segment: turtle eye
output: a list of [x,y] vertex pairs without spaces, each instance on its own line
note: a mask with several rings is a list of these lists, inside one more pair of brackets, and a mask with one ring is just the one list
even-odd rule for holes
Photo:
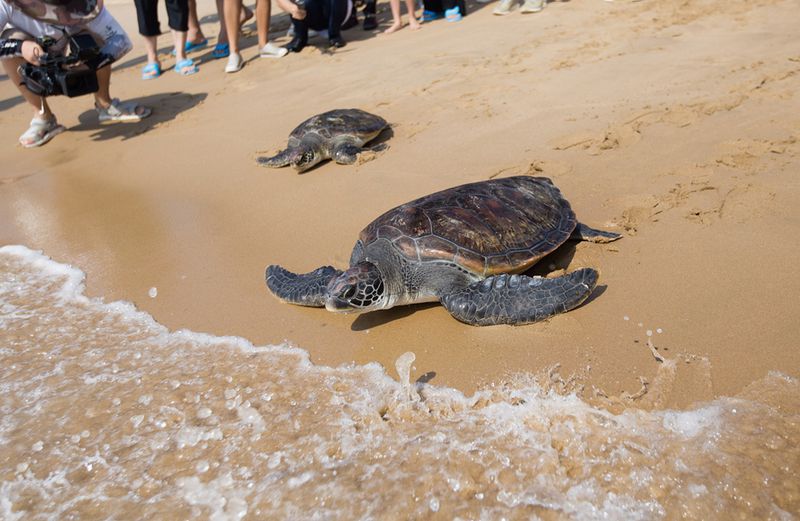
[[355,286],[351,285],[346,288],[342,294],[342,298],[348,300],[355,296],[356,290]]

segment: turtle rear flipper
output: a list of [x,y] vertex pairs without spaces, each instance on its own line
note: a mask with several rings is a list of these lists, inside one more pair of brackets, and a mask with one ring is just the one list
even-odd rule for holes
[[540,321],[558,313],[568,311],[578,306],[591,294],[597,283],[598,275],[596,269],[584,268],[558,278],[550,279],[520,275],[497,275],[472,284],[459,292],[444,296],[441,301],[448,311],[458,320],[468,324],[480,326],[502,324],[521,325]]
[[274,168],[280,168],[289,165],[296,152],[292,149],[288,148],[271,157],[264,156],[258,157],[256,160],[259,165],[262,166]]
[[270,265],[266,271],[266,283],[270,291],[282,301],[294,304],[313,307],[324,307],[327,294],[327,284],[343,272],[330,266],[321,267],[309,273],[303,274],[296,274],[276,265]]
[[582,223],[578,223],[571,235],[570,239],[575,240],[592,242],[597,243],[606,243],[614,241],[621,238],[623,236],[617,233],[594,229]]

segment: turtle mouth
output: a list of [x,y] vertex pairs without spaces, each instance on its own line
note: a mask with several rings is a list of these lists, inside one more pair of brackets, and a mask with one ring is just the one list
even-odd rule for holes
[[309,169],[315,165],[319,162],[314,152],[310,150],[307,150],[295,156],[291,163],[293,168],[297,170],[298,172],[302,172]]
[[334,297],[330,297],[332,298],[328,298],[325,304],[326,309],[331,312],[342,313],[358,313],[364,311],[364,310],[353,306],[346,300]]

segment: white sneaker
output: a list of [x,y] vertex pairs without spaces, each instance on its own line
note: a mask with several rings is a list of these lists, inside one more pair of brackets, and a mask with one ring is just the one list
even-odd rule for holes
[[517,0],[500,0],[498,6],[493,10],[493,14],[498,15],[505,15],[510,14],[516,1]]
[[231,53],[229,57],[228,56],[228,61],[225,67],[225,73],[233,73],[237,72],[241,70],[243,66],[243,59],[239,53]]
[[543,10],[546,4],[545,0],[526,0],[520,9],[520,13],[524,14],[533,13],[539,12]]
[[280,58],[286,55],[288,52],[287,48],[277,46],[269,42],[259,50],[259,56],[262,58]]

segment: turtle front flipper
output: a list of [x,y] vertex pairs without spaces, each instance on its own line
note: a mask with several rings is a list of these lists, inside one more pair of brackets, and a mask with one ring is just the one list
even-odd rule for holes
[[599,243],[606,243],[614,241],[621,238],[621,234],[594,229],[582,223],[578,223],[571,235],[569,239]]
[[327,294],[328,283],[343,272],[330,266],[321,267],[309,273],[303,274],[296,274],[276,265],[270,265],[266,271],[266,283],[270,291],[282,301],[299,305],[315,307],[324,307]]
[[331,157],[337,164],[344,165],[354,164],[357,161],[358,155],[362,151],[361,147],[349,142],[344,142],[336,145],[333,148]]
[[540,321],[558,313],[564,312],[575,308],[588,298],[597,284],[598,274],[595,269],[585,268],[554,279],[504,274],[487,278],[482,281],[474,283],[461,291],[444,296],[441,301],[448,311],[457,319],[468,324],[481,326],[502,324],[521,325]]
[[276,168],[284,167],[290,164],[292,159],[296,154],[295,150],[291,148],[283,150],[274,156],[269,157],[263,156],[257,158],[257,163],[261,166]]

